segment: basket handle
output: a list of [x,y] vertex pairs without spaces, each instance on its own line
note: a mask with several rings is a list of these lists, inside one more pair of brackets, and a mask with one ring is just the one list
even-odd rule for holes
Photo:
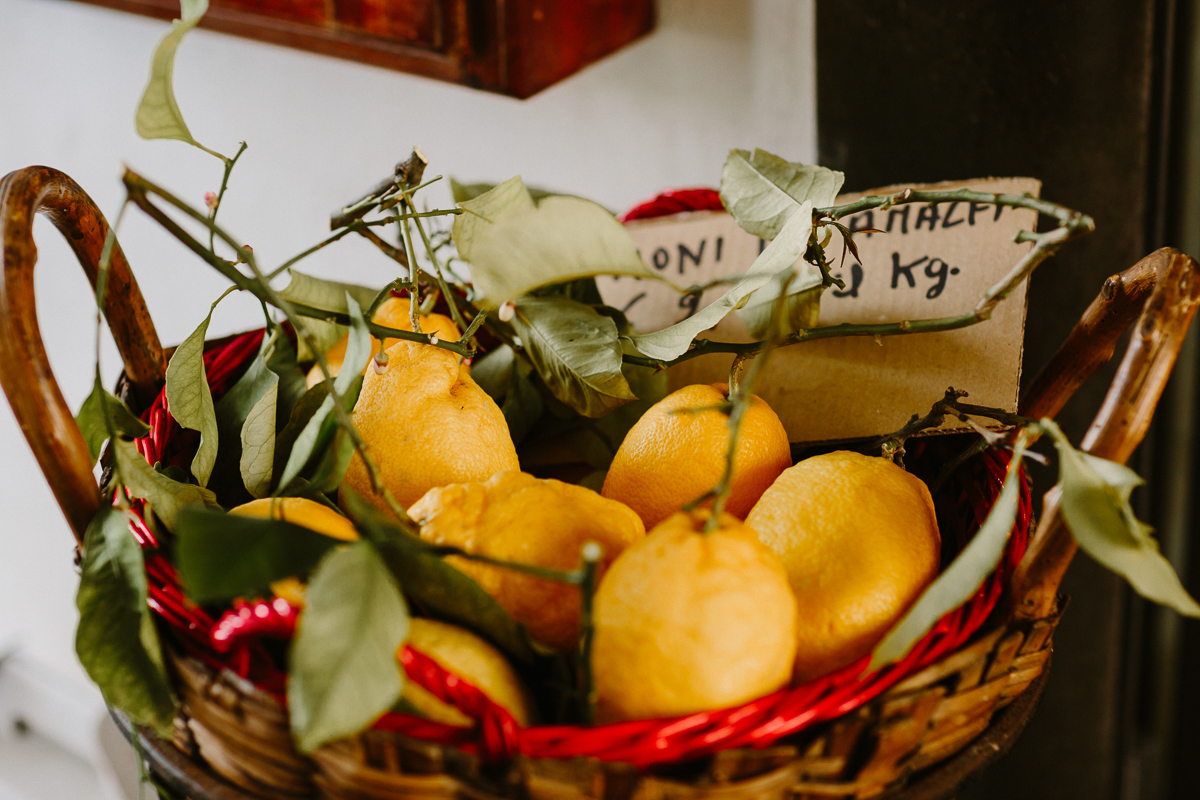
[[[1195,259],[1171,248],[1161,248],[1119,275],[1111,276],[1058,352],[1036,377],[1020,406],[1020,414],[1038,418],[1055,415],[1084,380],[1111,358],[1118,338],[1138,314],[1125,355],[1101,409],[1081,442],[1083,451],[1124,464],[1143,439],[1200,301],[1200,286]],[[1013,578],[1014,612],[1018,618],[1037,619],[1053,614],[1062,578],[1078,546],[1062,520],[1058,490],[1050,490],[1044,500],[1041,521]]]
[[[40,334],[35,305],[33,273],[38,254],[32,235],[35,214],[44,213],[68,241],[94,288],[97,280],[98,268],[109,226],[94,202],[71,178],[56,169],[35,166],[15,171],[0,180],[0,374],[0,384],[62,510],[79,542],[101,502],[86,444],[51,370]],[[165,362],[162,348],[143,298],[119,244],[113,248],[108,276],[104,311],[119,350],[136,402],[147,403],[164,380]]]

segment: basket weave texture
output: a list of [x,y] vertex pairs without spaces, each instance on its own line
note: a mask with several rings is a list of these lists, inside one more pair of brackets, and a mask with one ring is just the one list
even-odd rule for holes
[[[288,728],[285,701],[286,678],[259,635],[288,636],[296,618],[268,604],[242,605],[219,620],[187,601],[172,565],[156,551],[147,557],[151,604],[170,629],[171,652],[190,735],[180,738],[224,777],[263,797],[305,797],[317,787],[328,797],[480,796],[608,797],[619,786],[637,787],[637,796],[659,784],[671,796],[688,796],[686,787],[738,787],[736,796],[844,795],[866,797],[957,750],[986,727],[993,711],[1038,677],[1048,654],[1052,620],[1010,630],[988,624],[1024,551],[1031,520],[1030,489],[1023,482],[1017,523],[1000,567],[967,603],[946,615],[903,661],[864,675],[865,659],[824,677],[768,695],[740,707],[667,720],[644,720],[592,727],[561,725],[519,729],[509,715],[476,689],[409,647],[402,654],[408,677],[477,721],[473,728],[449,726],[398,713],[385,714],[368,733],[321,748],[310,761],[294,752]],[[1007,465],[1006,456],[987,451],[962,466],[938,497],[939,523],[949,548],[957,553],[983,521],[1000,489]],[[162,392],[143,414],[152,432],[136,444],[149,463],[187,464],[195,445],[194,436],[174,423]],[[210,345],[204,359],[214,397],[229,389],[262,342],[262,330]],[[135,534],[149,548],[158,544],[148,526],[135,524]],[[909,459],[919,461],[936,447],[918,445]]]

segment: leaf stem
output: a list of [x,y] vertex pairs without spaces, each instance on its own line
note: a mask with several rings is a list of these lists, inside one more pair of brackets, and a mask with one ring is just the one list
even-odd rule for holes
[[[243,140],[239,145],[239,149],[231,159],[221,158],[224,162],[224,172],[215,203],[209,213],[209,221],[214,223],[225,193],[232,171],[238,160],[247,147],[247,143]],[[210,229],[210,235],[209,250],[215,254],[215,232]]]

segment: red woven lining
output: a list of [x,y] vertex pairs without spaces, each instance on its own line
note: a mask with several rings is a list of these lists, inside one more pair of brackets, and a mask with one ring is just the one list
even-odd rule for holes
[[618,217],[621,222],[625,222],[696,211],[723,211],[724,207],[718,192],[710,188],[694,188],[674,190],[661,193],[651,200],[641,203]]
[[[1018,518],[1001,566],[966,604],[944,616],[902,661],[866,675],[867,657],[830,675],[768,695],[738,707],[667,720],[642,720],[592,727],[560,725],[519,728],[510,715],[475,688],[411,647],[403,650],[400,657],[410,679],[476,721],[473,727],[450,726],[399,713],[384,714],[375,727],[476,752],[489,760],[518,754],[541,758],[593,757],[645,766],[699,757],[733,747],[765,747],[780,739],[853,710],[967,642],[991,614],[1025,548],[1032,508],[1029,487],[1022,481]],[[257,636],[232,636],[224,653],[214,646],[213,634],[218,622],[185,598],[174,567],[155,550],[146,557],[151,607],[171,626],[181,647],[212,667],[230,670],[283,700],[287,681]],[[151,434],[137,444],[149,462],[177,463],[186,468],[190,455],[187,437],[170,416],[162,394],[143,416],[151,425]],[[989,450],[976,459],[977,478],[959,500],[972,510],[971,534],[978,528],[999,491],[1007,468],[1008,454]],[[261,343],[262,330],[211,348],[204,356],[215,396],[224,392]],[[155,536],[140,518],[141,504],[135,502],[134,534],[149,548],[157,547]],[[286,625],[274,619],[272,633],[286,635]]]

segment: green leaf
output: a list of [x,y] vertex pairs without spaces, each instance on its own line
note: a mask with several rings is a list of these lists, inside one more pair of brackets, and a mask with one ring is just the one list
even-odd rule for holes
[[183,427],[200,432],[201,440],[190,469],[202,487],[207,485],[217,458],[219,437],[216,415],[203,361],[205,338],[213,311],[224,295],[210,306],[209,314],[175,351],[168,365],[166,373],[166,396],[171,415]]
[[215,494],[207,489],[193,484],[179,482],[168,477],[146,462],[133,443],[119,440],[112,445],[122,481],[132,496],[144,499],[167,528],[174,531],[178,511],[185,506],[195,504],[218,506]]
[[1186,616],[1200,617],[1200,606],[1186,591],[1169,561],[1162,555],[1149,527],[1136,518],[1129,500],[1132,489],[1144,482],[1137,474],[1123,465],[1090,455],[1074,448],[1058,426],[1050,420],[1041,421],[1054,440],[1060,459],[1061,507],[1064,521],[1083,550],[1106,567],[1125,578],[1140,596],[1169,607]]
[[160,736],[169,737],[172,733],[175,708],[163,664],[160,644],[147,602],[147,587],[141,548],[130,531],[125,513],[118,508],[104,507],[96,514],[85,535],[85,550],[76,602],[80,614],[76,637],[76,653],[89,676],[99,687],[107,703],[125,712],[134,722],[152,727]]
[[534,660],[535,654],[523,627],[517,624],[500,605],[473,580],[432,552],[430,546],[413,534],[405,531],[393,518],[386,516],[356,493],[343,487],[341,500],[348,514],[360,531],[376,545],[384,561],[411,600],[432,613],[469,629],[490,641],[514,661],[528,665]]
[[215,405],[220,446],[214,473],[209,485],[228,506],[248,501],[248,497],[261,497],[268,493],[272,470],[276,422],[275,405],[280,377],[267,366],[266,354],[272,347],[272,341],[265,340],[256,356],[239,379]]
[[298,354],[292,340],[280,329],[277,335],[273,336],[266,355],[266,362],[269,369],[279,376],[279,380],[276,407],[276,430],[281,429],[287,422],[295,405],[307,390],[306,374],[298,365]]
[[944,615],[966,602],[979,588],[999,563],[1016,519],[1021,478],[1019,469],[1024,453],[1023,443],[1018,441],[1001,491],[984,522],[971,540],[948,567],[925,590],[909,610],[876,647],[868,671],[902,659]]
[[293,734],[300,752],[310,753],[322,744],[361,731],[399,699],[403,686],[403,673],[397,661],[396,651],[407,640],[410,617],[396,582],[370,542],[360,542],[330,552],[317,567],[306,589],[306,607],[301,615],[289,658],[288,706]]
[[307,575],[330,549],[346,543],[306,528],[278,519],[258,519],[200,506],[191,506],[180,510],[177,520],[177,565],[190,598],[200,603],[263,595],[270,583],[287,577]]
[[471,378],[481,388],[498,404],[502,403],[507,393],[511,374],[516,357],[513,348],[506,344],[502,344],[471,363]]
[[[689,318],[657,332],[631,337],[638,351],[649,357],[664,360],[673,359],[686,352],[697,335],[713,327],[731,312],[747,304],[751,294],[770,282],[773,277],[791,268],[795,261],[806,251],[812,227],[812,202],[807,200],[787,221],[777,237],[767,245],[747,271],[743,278],[718,299]],[[820,276],[806,271],[792,282],[791,289],[797,292],[820,284]]]
[[352,440],[345,430],[335,426],[332,442],[324,451],[308,482],[313,492],[331,492],[338,488],[355,451]]
[[109,439],[109,432],[105,417],[105,409],[106,405],[116,433],[120,436],[131,439],[142,438],[149,434],[149,427],[136,417],[121,400],[105,391],[97,376],[92,393],[86,398],[75,418],[85,439],[93,464],[98,459],[104,442]]
[[[337,418],[331,417],[334,407],[333,395],[329,395],[321,404],[295,439],[278,485],[284,489],[303,469],[315,452],[320,452],[332,440]],[[347,392],[355,385],[352,397],[356,398],[363,378],[362,372],[371,356],[372,344],[370,334],[359,305],[348,291],[344,296],[351,319],[351,324],[345,358],[338,374],[334,379],[334,390],[346,400]],[[353,408],[353,402],[351,398],[348,410]]]
[[588,306],[560,297],[524,297],[518,302],[512,322],[529,357],[553,395],[585,416],[599,417],[624,403],[637,398],[631,391],[622,372],[622,351],[615,322]]
[[239,461],[239,472],[246,490],[256,499],[269,495],[274,464],[273,460],[276,428],[276,408],[278,393],[278,380],[258,399],[247,415],[240,433],[241,455]]
[[[816,326],[819,317],[820,303],[824,290],[818,273],[815,285],[809,285],[809,280],[800,281],[794,280],[788,288],[781,326],[785,334]],[[775,305],[788,275],[786,271],[773,277],[769,283],[753,293],[745,306],[736,312],[751,336],[757,339],[766,338],[770,333]],[[810,268],[809,272],[816,271]]]
[[[350,310],[347,300],[348,296],[353,298],[359,307],[369,307],[380,291],[359,285],[333,281],[310,276],[293,269],[289,269],[290,282],[287,287],[280,291],[281,295],[292,303],[333,314],[349,314]],[[336,337],[330,344],[337,342]]]
[[568,196],[549,196],[536,205],[518,176],[461,205],[467,212],[456,217],[453,232],[459,255],[471,265],[472,280],[486,307],[495,307],[542,286],[603,274],[616,274],[664,280],[645,266],[629,234],[608,210],[590,201]]
[[832,205],[844,181],[843,173],[821,167],[788,162],[763,150],[756,149],[752,155],[748,151],[733,149],[729,153],[723,169],[720,194],[723,203],[743,230],[766,240],[775,239],[791,215],[806,201],[811,201],[814,209]]
[[181,19],[173,21],[170,31],[160,40],[153,55],[149,80],[139,103],[136,114],[136,128],[138,135],[146,139],[177,139],[204,149],[191,135],[176,101],[173,91],[173,72],[176,51],[185,35],[195,27],[207,10],[209,0],[181,0]]
[[302,317],[294,321],[298,328],[302,328],[314,341],[317,351],[312,351],[305,340],[304,336],[297,335],[297,360],[302,363],[314,362],[317,358],[317,352],[325,352],[335,345],[348,330],[347,326],[325,320],[321,320],[310,317]]
[[[273,461],[275,465],[275,474],[281,477],[284,468],[294,450],[297,439],[329,397],[328,389],[324,383],[318,383],[302,395],[295,405],[287,423],[277,434]],[[276,486],[284,485],[276,480]]]

